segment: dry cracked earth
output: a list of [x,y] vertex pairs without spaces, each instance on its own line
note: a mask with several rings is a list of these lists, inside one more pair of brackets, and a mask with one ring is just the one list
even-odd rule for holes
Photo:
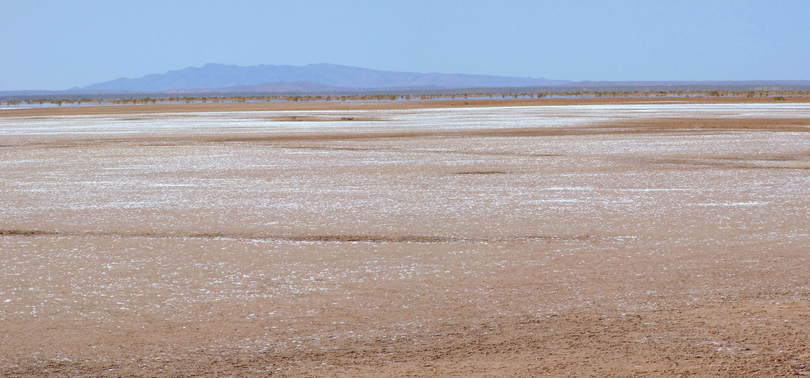
[[810,104],[697,104],[673,103],[452,108],[153,113],[0,115],[0,376],[268,376],[794,376],[810,374]]

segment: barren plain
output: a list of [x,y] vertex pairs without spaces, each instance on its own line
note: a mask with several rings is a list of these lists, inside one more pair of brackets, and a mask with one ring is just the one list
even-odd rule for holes
[[0,375],[141,376],[169,375],[464,376],[780,376],[810,374],[810,104],[681,100],[566,103],[480,103],[487,106],[365,106],[257,109],[241,107],[140,107],[74,110],[17,109],[0,111]]

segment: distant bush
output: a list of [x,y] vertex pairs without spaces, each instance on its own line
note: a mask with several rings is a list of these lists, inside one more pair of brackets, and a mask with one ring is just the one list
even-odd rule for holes
[[527,99],[548,97],[563,98],[591,97],[608,98],[644,98],[673,96],[696,97],[752,98],[773,99],[773,101],[786,101],[786,97],[794,98],[801,97],[810,97],[810,90],[775,90],[759,89],[742,91],[726,90],[668,90],[653,88],[634,90],[600,90],[586,89],[571,91],[532,92],[494,91],[443,93],[366,94],[328,95],[311,94],[307,95],[280,94],[232,95],[215,95],[151,97],[142,96],[126,97],[106,97],[102,96],[93,98],[66,96],[47,98],[12,98],[0,96],[0,105],[5,104],[13,106],[24,104],[34,104],[38,105],[49,104],[56,106],[93,103],[126,105],[137,104],[175,103],[197,104],[214,103],[273,102],[305,102],[324,101],[328,102],[363,101],[410,101],[419,100],[423,101],[451,99],[470,99],[523,98]]

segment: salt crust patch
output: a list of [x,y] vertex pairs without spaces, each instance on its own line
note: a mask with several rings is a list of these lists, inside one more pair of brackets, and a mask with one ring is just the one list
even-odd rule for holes
[[[225,129],[232,133],[312,132],[322,130],[379,131],[416,130],[420,129],[441,130],[489,128],[550,127],[585,125],[609,121],[645,118],[688,117],[710,117],[727,118],[750,117],[776,117],[789,118],[810,116],[810,104],[636,104],[632,105],[598,105],[450,108],[410,110],[278,111],[144,114],[137,117],[129,115],[95,115],[28,117],[12,117],[0,119],[0,135],[114,134],[134,134],[164,132],[182,132],[202,133]],[[298,121],[294,122],[273,120],[285,116],[326,116],[330,115],[380,119],[384,121]]]

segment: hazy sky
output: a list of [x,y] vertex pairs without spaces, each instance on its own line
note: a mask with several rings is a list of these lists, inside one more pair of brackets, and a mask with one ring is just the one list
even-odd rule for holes
[[33,89],[63,89],[121,77],[134,77],[213,62],[244,65],[334,63],[386,70],[493,74],[577,80],[691,80],[810,79],[810,0],[646,1],[573,0],[569,1],[440,1],[288,1],[160,1],[0,0],[0,90]]

